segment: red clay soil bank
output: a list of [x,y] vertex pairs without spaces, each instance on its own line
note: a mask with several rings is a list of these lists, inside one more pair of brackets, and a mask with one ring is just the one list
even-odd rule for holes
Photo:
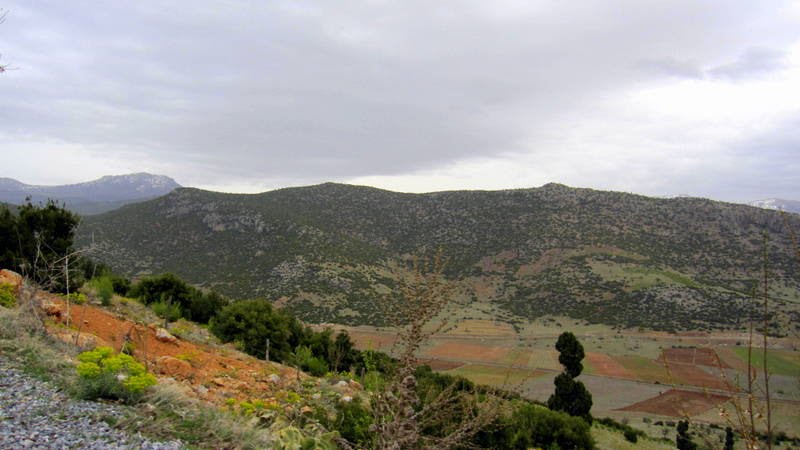
[[99,337],[98,345],[109,345],[119,352],[124,342],[130,341],[134,347],[133,355],[137,360],[145,362],[150,370],[157,374],[171,377],[188,385],[202,398],[221,404],[226,398],[233,397],[240,399],[262,398],[296,381],[298,375],[295,370],[275,363],[270,363],[227,349],[201,345],[178,339],[171,342],[156,339],[156,327],[137,324],[125,319],[116,317],[111,313],[93,306],[70,305],[71,324],[69,328],[64,327],[66,306],[60,298],[54,297],[50,300],[63,311],[56,320],[58,324],[51,326],[51,332],[60,335],[62,339],[69,333],[81,332],[83,337],[89,334]]

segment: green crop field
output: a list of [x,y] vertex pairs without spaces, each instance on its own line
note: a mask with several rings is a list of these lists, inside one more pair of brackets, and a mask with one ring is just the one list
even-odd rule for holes
[[[790,352],[774,350],[767,351],[767,368],[771,373],[792,376],[800,376],[800,356],[795,352]],[[753,351],[751,365],[758,368],[763,368],[763,354],[759,351]],[[741,347],[737,347],[732,349],[738,357],[742,359],[746,364],[747,361],[747,348]]]

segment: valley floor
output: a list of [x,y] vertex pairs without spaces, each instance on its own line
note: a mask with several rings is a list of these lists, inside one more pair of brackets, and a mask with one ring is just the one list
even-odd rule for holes
[[[541,320],[516,329],[507,324],[488,320],[462,320],[449,326],[432,338],[422,352],[421,359],[437,370],[466,377],[476,382],[518,391],[533,400],[546,401],[553,391],[553,378],[562,370],[554,345],[559,333],[568,330],[574,332],[586,349],[582,379],[593,396],[594,404],[592,414],[596,417],[610,417],[627,421],[653,435],[662,435],[663,429],[654,428],[653,422],[668,423],[687,416],[707,426],[726,426],[722,411],[732,412],[734,402],[744,399],[743,389],[746,378],[746,333],[728,332],[674,334],[636,330],[619,330],[601,325],[591,325],[561,317]],[[797,338],[770,339],[769,363],[773,419],[776,429],[795,436],[800,428],[800,355]],[[395,330],[390,328],[345,327],[361,348],[372,348],[391,352]],[[757,397],[762,391],[761,352],[753,363],[758,372],[756,383]]]

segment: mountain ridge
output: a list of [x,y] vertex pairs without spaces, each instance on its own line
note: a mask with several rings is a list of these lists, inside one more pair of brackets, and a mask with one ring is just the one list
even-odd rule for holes
[[793,213],[800,214],[800,201],[775,198],[770,198],[766,199],[758,200],[747,203],[748,205],[760,208],[778,210]]
[[762,231],[768,231],[771,241],[770,266],[782,291],[783,318],[796,318],[800,284],[785,225],[800,229],[800,220],[764,209],[697,198],[659,199],[637,195],[550,184],[537,188],[494,191],[452,191],[422,194],[400,193],[368,187],[326,183],[254,194],[225,194],[191,188],[177,189],[169,195],[86,219],[78,233],[83,244],[93,234],[98,258],[131,275],[171,271],[195,283],[213,287],[237,298],[264,297],[276,301],[308,321],[382,325],[380,304],[393,302],[391,291],[404,275],[403,265],[413,255],[430,255],[442,246],[449,260],[447,275],[457,283],[462,311],[488,310],[509,323],[563,313],[579,318],[622,326],[653,326],[669,330],[701,326],[734,327],[746,313],[749,290],[758,273]]
[[125,175],[107,175],[95,180],[85,182],[62,185],[29,185],[10,178],[0,178],[0,201],[13,204],[22,204],[28,197],[33,202],[42,202],[52,199],[63,203],[70,209],[80,214],[96,214],[112,210],[129,203],[141,201],[167,194],[180,186],[176,181],[166,176],[141,172]]

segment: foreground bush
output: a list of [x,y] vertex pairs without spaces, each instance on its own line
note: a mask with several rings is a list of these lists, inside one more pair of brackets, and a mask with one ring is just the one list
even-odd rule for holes
[[12,308],[16,306],[17,301],[14,290],[15,292],[14,286],[6,283],[0,283],[0,306],[7,308]]
[[529,403],[525,403],[516,407],[511,415],[502,417],[493,425],[482,431],[477,435],[473,443],[477,446],[483,448],[497,448],[520,449],[534,448],[553,449],[577,449],[586,450],[593,449],[594,445],[589,424],[581,418],[571,416],[563,412],[550,410],[541,406]]
[[78,354],[79,363],[76,369],[79,379],[78,388],[80,396],[85,399],[95,399],[100,398],[130,401],[137,401],[146,388],[156,384],[156,378],[151,374],[146,372],[145,367],[127,354],[116,354],[111,347],[99,347],[93,350]]

